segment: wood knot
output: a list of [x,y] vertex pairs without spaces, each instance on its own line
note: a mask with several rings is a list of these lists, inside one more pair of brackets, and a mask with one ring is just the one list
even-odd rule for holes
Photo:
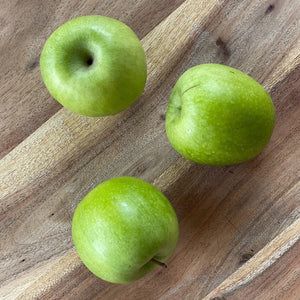
[[266,10],[265,13],[265,15],[268,14],[274,10],[275,6],[274,4],[270,4]]
[[224,57],[224,60],[227,60],[229,58],[230,54],[230,52],[226,45],[224,41],[219,37],[216,41],[216,44],[220,49],[221,50]]
[[39,61],[40,60],[36,59],[31,61],[26,65],[25,69],[27,72],[31,72],[32,71],[39,66]]
[[250,252],[248,253],[246,253],[241,256],[241,258],[239,262],[242,264],[246,262],[251,258],[252,258],[254,254]]

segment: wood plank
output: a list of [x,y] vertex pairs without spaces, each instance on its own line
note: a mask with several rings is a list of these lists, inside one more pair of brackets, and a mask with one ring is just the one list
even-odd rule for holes
[[[63,109],[58,112],[0,161],[1,216],[0,220],[1,259],[0,264],[2,285],[1,292],[11,297],[30,295],[40,299],[74,298],[83,299],[192,299],[204,297],[238,269],[249,257],[254,255],[299,217],[299,159],[299,105],[298,100],[300,67],[298,18],[300,6],[297,1],[276,1],[274,10],[268,11],[269,1],[249,1],[187,1],[156,27],[142,40],[147,56],[149,68],[149,77],[145,93],[137,103],[117,116],[100,119],[91,119],[78,116]],[[180,157],[171,147],[165,135],[164,116],[171,88],[181,73],[191,66],[206,62],[225,63],[248,73],[261,82],[270,92],[276,106],[277,118],[274,134],[268,147],[255,159],[240,165],[225,167],[210,167],[193,164]],[[80,262],[73,248],[71,237],[71,219],[76,206],[86,193],[103,180],[120,175],[136,176],[153,183],[165,193],[174,206],[180,221],[180,242],[174,255],[168,262],[169,268],[163,271],[158,269],[141,280],[129,285],[113,285],[102,281],[91,274]]]
[[97,1],[93,0],[85,1],[72,1],[68,0],[58,1],[42,1],[38,0],[30,1],[13,1],[7,0],[1,2],[0,21],[0,57],[1,61],[0,66],[0,96],[1,100],[0,115],[0,158],[4,156],[59,110],[63,107],[52,98],[46,89],[42,81],[39,68],[39,56],[46,40],[55,29],[70,19],[83,15],[92,14],[99,14],[115,18],[127,24],[142,38],[183,2],[183,0],[160,0],[148,1],[144,0],[116,1]]
[[271,299],[299,299],[300,289],[300,218],[273,240],[243,266],[228,278],[217,288],[204,298],[204,300],[220,299],[254,299],[258,300]]
[[[250,259],[239,269],[208,295],[203,300],[241,299],[246,296],[246,299],[296,299],[299,294],[300,266],[300,219],[298,219],[267,245],[254,256]],[[44,293],[50,291],[55,288],[62,288],[62,283],[68,282],[72,284],[72,291],[79,287],[73,282],[70,275],[75,272],[86,273],[75,250],[72,250],[57,262],[48,273],[34,283],[22,296],[39,298],[43,292],[45,298],[49,299],[50,294]],[[76,295],[73,291],[71,295]],[[40,288],[43,287],[42,293]]]

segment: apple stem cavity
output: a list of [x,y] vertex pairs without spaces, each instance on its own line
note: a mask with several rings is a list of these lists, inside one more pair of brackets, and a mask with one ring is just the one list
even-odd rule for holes
[[152,258],[150,261],[162,267],[167,268],[167,265],[165,263],[157,261],[156,259]]
[[90,66],[93,64],[93,58],[92,57],[88,57],[86,60],[87,65]]

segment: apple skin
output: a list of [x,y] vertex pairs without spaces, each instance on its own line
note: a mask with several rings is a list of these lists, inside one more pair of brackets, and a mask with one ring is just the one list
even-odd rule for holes
[[261,85],[249,76],[238,70],[227,66],[216,64],[204,64],[190,68],[179,78],[171,94],[166,115],[166,131],[168,139],[176,151],[189,160],[206,165],[230,165],[247,161],[260,153],[270,140],[275,122],[275,111],[273,103],[269,95]]
[[41,74],[45,84],[51,95],[64,106],[72,111],[85,116],[96,117],[116,114],[131,105],[142,93],[146,82],[147,70],[145,54],[139,39],[131,29],[123,23],[114,19],[97,15],[90,15],[76,18],[67,22],[54,31],[45,44],[41,54],[40,63]]
[[179,231],[178,221],[175,212],[167,198],[157,189],[149,183],[133,177],[119,177],[105,181],[92,190],[79,204],[73,216],[72,229],[73,240],[78,253],[82,261],[92,273],[104,280],[115,283],[128,283],[143,277],[158,265],[150,261],[153,258],[162,263],[171,256],[177,244]]

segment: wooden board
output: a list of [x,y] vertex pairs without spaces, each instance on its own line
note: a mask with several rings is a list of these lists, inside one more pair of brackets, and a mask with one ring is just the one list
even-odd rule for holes
[[[257,0],[166,1],[94,1],[3,1],[0,13],[0,57],[1,61],[0,94],[0,148],[1,152],[0,169],[0,298],[11,299],[199,299],[242,299],[281,299],[297,299],[300,284],[299,273],[299,161],[300,27],[300,3],[296,0],[261,1]],[[164,118],[170,92],[178,77],[191,66],[209,62],[222,63],[242,70],[260,82],[270,93],[276,108],[276,126],[269,145],[259,156],[243,164],[225,167],[211,167],[194,164],[184,159],[172,149],[165,135]],[[168,270],[157,269],[139,281],[128,285],[114,285],[98,279],[83,266],[74,249],[71,234],[72,215],[78,203],[96,185],[109,178],[122,175],[138,177],[152,183],[166,194],[176,211],[180,222],[180,239],[175,253],[168,261]],[[38,58],[45,41],[52,31],[70,18],[85,14],[100,14],[114,17],[130,25],[140,37],[146,53],[148,65],[148,80],[144,93],[134,105],[116,116],[94,119],[76,115],[63,108],[50,97],[41,80]]]

